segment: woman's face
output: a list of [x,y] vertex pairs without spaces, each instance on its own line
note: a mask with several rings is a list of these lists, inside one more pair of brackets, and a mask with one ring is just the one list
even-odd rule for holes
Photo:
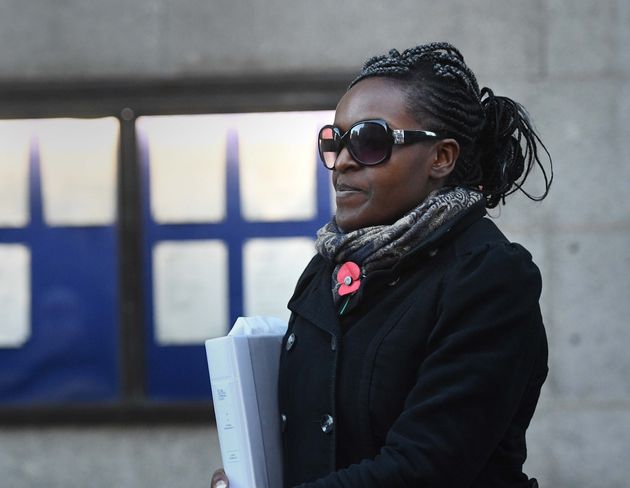
[[[336,221],[341,230],[347,232],[365,227],[392,223],[423,201],[430,192],[442,185],[444,178],[437,178],[432,166],[439,158],[438,142],[431,141],[404,145],[394,145],[389,160],[374,166],[363,166],[356,162],[345,147],[338,155],[332,177],[334,187],[336,191]],[[368,119],[384,119],[392,129],[429,129],[414,118],[407,112],[403,90],[393,81],[382,78],[367,78],[354,85],[341,99],[336,109],[334,124],[344,132],[357,122]]]

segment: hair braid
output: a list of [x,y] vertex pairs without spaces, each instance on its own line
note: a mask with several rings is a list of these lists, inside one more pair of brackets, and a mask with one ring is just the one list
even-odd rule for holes
[[[480,89],[475,75],[465,62],[462,53],[450,44],[443,42],[433,42],[405,50],[401,53],[394,48],[386,55],[374,56],[367,61],[358,76],[351,82],[350,87],[368,77],[387,77],[399,80],[405,91],[409,113],[431,126],[427,129],[446,131],[460,143],[460,155],[446,184],[469,186],[481,188],[486,197],[486,205],[492,209],[508,195],[519,189],[532,200],[542,200],[547,194],[553,178],[553,166],[548,151],[534,130],[527,113],[521,105],[506,97],[498,97],[488,88]],[[541,196],[532,196],[521,187],[535,164],[540,168],[545,182],[545,190]],[[549,160],[549,171],[545,169],[537,154],[541,146]]]

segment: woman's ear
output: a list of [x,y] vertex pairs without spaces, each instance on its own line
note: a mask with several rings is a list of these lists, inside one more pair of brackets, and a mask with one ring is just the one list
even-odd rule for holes
[[435,158],[430,169],[430,176],[435,179],[445,179],[453,170],[460,152],[460,148],[459,143],[454,139],[449,138],[439,141],[435,146]]

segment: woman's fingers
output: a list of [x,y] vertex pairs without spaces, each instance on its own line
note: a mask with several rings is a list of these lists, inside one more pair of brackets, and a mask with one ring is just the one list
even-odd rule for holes
[[213,474],[211,482],[211,488],[229,488],[229,482],[227,477],[223,469],[217,469]]

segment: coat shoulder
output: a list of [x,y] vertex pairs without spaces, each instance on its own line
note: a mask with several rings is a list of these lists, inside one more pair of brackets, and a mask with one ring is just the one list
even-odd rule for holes
[[493,221],[487,218],[483,218],[476,222],[459,235],[454,244],[454,259],[449,275],[450,281],[456,283],[463,282],[470,286],[475,283],[493,284],[503,290],[503,294],[513,292],[520,296],[524,287],[532,293],[532,299],[538,300],[542,287],[540,271],[532,259],[532,255],[520,244],[511,242],[499,229]]
[[455,249],[457,256],[477,251],[481,248],[486,247],[492,247],[503,244],[509,244],[510,242],[497,226],[491,219],[485,217],[478,220],[464,230],[455,241]]

